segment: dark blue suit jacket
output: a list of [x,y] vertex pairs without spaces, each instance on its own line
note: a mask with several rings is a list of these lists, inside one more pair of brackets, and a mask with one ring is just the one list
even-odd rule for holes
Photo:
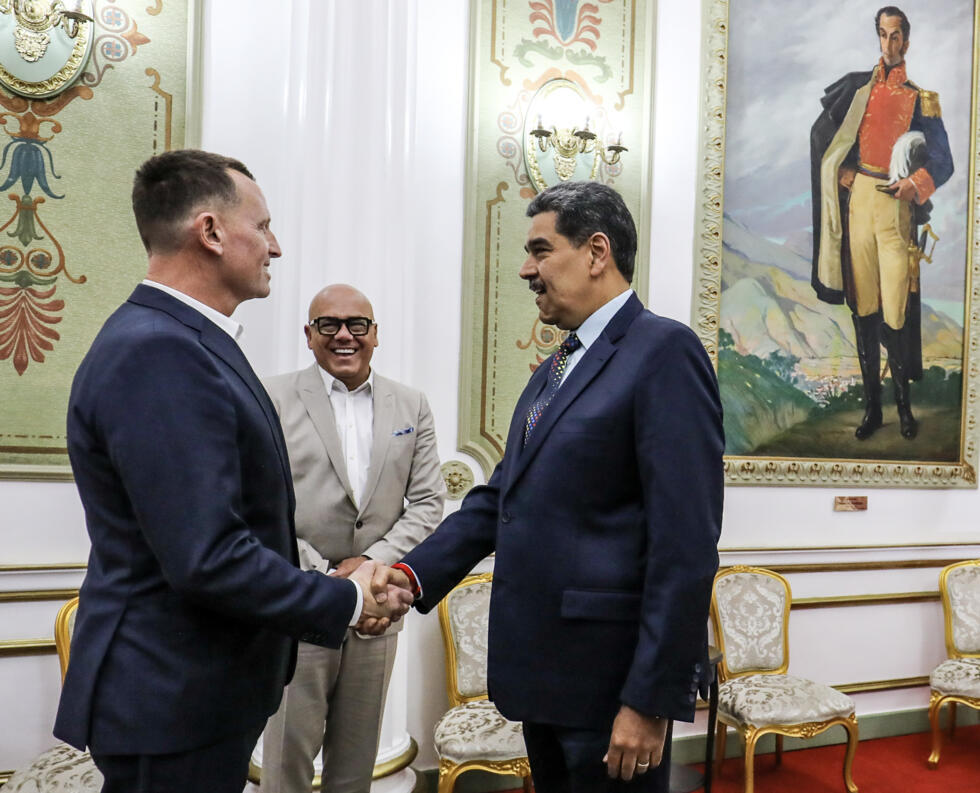
[[203,315],[158,289],[142,285],[106,322],[76,373],[69,402],[68,447],[92,545],[54,734],[71,744],[107,754],[145,754],[177,752],[207,745],[224,736],[260,726],[276,708],[295,661],[295,638],[334,647],[341,645],[357,595],[348,582],[300,571],[295,565],[294,500],[286,450],[276,412],[236,342]]
[[644,310],[639,300],[632,295],[568,376],[522,449],[524,415],[544,384],[551,359],[535,370],[515,409],[504,457],[486,485],[472,489],[458,510],[404,559],[420,578],[424,596],[417,604],[423,612],[431,608],[484,556],[496,552],[490,615],[488,670],[490,695],[506,718],[595,730],[609,728],[622,702],[646,714],[692,721],[697,692],[706,672],[706,620],[717,556],[723,496],[723,435],[721,410],[715,374],[699,340],[687,327]]

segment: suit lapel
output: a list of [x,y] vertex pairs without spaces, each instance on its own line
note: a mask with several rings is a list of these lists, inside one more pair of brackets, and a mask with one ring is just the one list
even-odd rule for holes
[[341,440],[337,431],[336,418],[318,366],[315,362],[311,367],[303,371],[298,378],[297,391],[314,427],[324,446],[333,468],[337,474],[346,494],[353,505],[354,499],[346,464],[343,453]]
[[[642,310],[642,304],[634,293],[612,318],[597,339],[589,348],[560,387],[553,400],[541,415],[525,447],[521,450],[523,423],[529,405],[541,387],[530,388],[535,379],[533,375],[516,409],[508,439],[508,447],[520,451],[508,456],[516,458],[505,472],[505,488],[509,488],[515,483],[542,446],[550,433],[565,411],[602,370],[617,350],[619,342],[632,322]],[[551,363],[550,358],[540,366],[535,375]]]
[[382,377],[375,374],[372,387],[373,405],[372,443],[370,460],[359,511],[363,512],[365,505],[369,503],[378,483],[394,430],[394,393],[388,382]]

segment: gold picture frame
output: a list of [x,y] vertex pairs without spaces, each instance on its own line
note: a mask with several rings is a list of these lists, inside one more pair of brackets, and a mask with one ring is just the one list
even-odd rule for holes
[[[933,197],[946,239],[941,266],[922,261],[922,309],[924,326],[935,319],[944,325],[944,347],[922,343],[926,383],[945,399],[938,408],[921,401],[920,435],[908,441],[900,435],[891,388],[882,389],[885,425],[867,442],[853,437],[862,409],[856,398],[862,383],[849,309],[820,304],[800,266],[810,267],[813,227],[801,215],[811,213],[809,127],[821,112],[820,93],[843,74],[873,68],[878,52],[873,26],[878,5],[829,0],[816,4],[799,0],[706,0],[703,7],[702,126],[692,323],[717,368],[726,414],[726,483],[738,485],[977,488],[978,412],[980,325],[980,221],[974,208],[980,182],[978,163],[978,3],[972,0],[911,1],[899,4],[911,21],[908,76],[943,95],[942,110],[957,172]],[[826,347],[808,345],[813,327],[836,329]],[[764,390],[780,364],[785,385]],[[968,57],[947,39],[951,33],[967,42]],[[912,406],[916,409],[916,393],[933,394],[912,383]],[[803,393],[798,406],[777,400],[794,398],[793,390]],[[780,410],[797,410],[797,415],[780,419]],[[763,426],[765,419],[795,424]],[[814,358],[800,357],[804,347]]]

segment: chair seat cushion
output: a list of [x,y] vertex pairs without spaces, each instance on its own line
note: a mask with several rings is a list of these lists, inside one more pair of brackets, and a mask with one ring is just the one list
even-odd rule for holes
[[435,747],[439,756],[457,763],[475,759],[503,761],[526,757],[526,750],[523,738],[522,723],[506,720],[489,700],[478,700],[452,708],[442,717],[435,727],[434,738]]
[[937,667],[930,676],[930,687],[944,695],[956,695],[974,698],[980,698],[980,658],[958,658],[945,661]]
[[783,674],[756,674],[730,680],[719,686],[719,711],[740,724],[747,724],[755,727],[798,724],[827,721],[836,718],[846,718],[855,712],[854,703],[849,697],[826,685],[805,679]]
[[66,744],[61,743],[38,755],[29,767],[16,771],[3,788],[3,793],[100,793],[103,783],[103,777],[87,752],[81,752]]

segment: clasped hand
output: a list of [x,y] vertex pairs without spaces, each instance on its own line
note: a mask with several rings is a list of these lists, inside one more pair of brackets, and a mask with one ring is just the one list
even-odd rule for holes
[[363,606],[360,618],[355,627],[359,632],[372,635],[378,635],[384,632],[393,622],[397,622],[409,609],[415,599],[405,584],[406,580],[403,574],[373,560],[369,560],[362,563],[347,576],[358,585],[362,593]]

